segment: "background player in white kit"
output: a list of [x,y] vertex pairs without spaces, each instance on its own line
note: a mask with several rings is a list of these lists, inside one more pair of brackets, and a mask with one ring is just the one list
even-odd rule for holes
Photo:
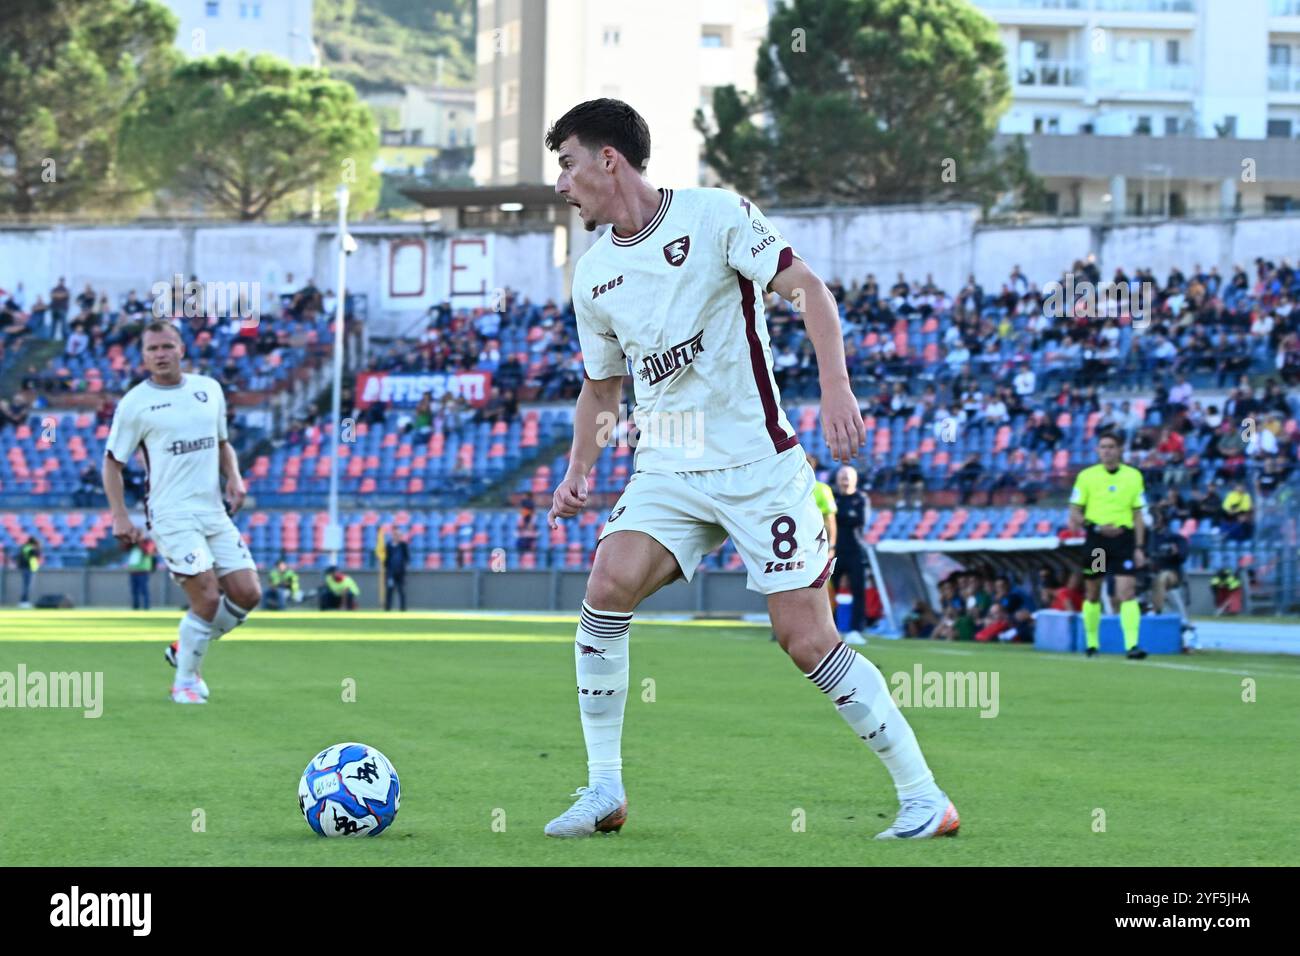
[[574,268],[573,297],[586,375],[575,413],[575,434],[569,469],[554,494],[549,522],[577,514],[589,496],[586,477],[600,452],[599,422],[614,420],[630,362],[637,400],[633,418],[641,433],[634,475],[604,525],[583,603],[575,650],[580,712],[588,754],[589,781],[572,807],[545,827],[551,837],[581,837],[622,828],[628,812],[621,772],[621,735],[628,680],[628,636],[632,613],[642,600],[679,576],[690,579],[702,556],[731,537],[749,572],[748,587],[767,595],[772,627],[783,649],[887,766],[902,806],[895,821],[879,838],[919,838],[954,833],[959,824],[956,808],[935,782],[916,740],[875,666],[839,640],[822,587],[832,571],[824,523],[811,493],[815,477],[779,404],[762,304],[766,289],[803,304],[803,318],[818,359],[823,429],[835,460],[851,461],[866,438],[863,421],[848,379],[837,306],[829,291],[750,201],[723,189],[657,190],[643,178],[651,143],[645,120],[622,101],[600,98],[572,108],[546,133],[562,170],[555,189],[577,208],[587,230],[611,224]]
[[[112,511],[114,536],[123,543],[137,543],[145,533],[131,522],[124,500],[122,470],[139,448],[146,468],[145,510],[148,530],[172,574],[186,593],[190,608],[180,622],[175,661],[177,672],[171,698],[178,703],[205,703],[209,692],[199,670],[209,642],[239,625],[260,600],[261,589],[256,566],[230,516],[237,512],[246,495],[235,452],[227,441],[226,402],[220,383],[210,377],[181,371],[184,348],[179,332],[167,321],[151,322],[142,335],[143,362],[151,377],[128,391],[115,411],[103,465],[103,484]],[[225,495],[230,511],[223,504],[220,476],[226,477]]]

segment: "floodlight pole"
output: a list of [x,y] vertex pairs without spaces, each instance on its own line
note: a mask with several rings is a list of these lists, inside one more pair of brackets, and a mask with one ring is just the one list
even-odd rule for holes
[[349,192],[346,185],[340,184],[336,191],[338,211],[337,246],[337,282],[333,358],[330,466],[328,501],[328,517],[325,546],[330,553],[331,564],[338,565],[340,552],[343,546],[343,532],[338,519],[339,434],[342,426],[341,415],[341,391],[343,368],[345,303],[346,299],[347,219]]

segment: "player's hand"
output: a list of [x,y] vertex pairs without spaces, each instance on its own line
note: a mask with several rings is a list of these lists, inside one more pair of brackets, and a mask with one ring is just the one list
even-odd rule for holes
[[225,498],[227,505],[228,515],[233,516],[239,511],[243,504],[247,494],[246,489],[242,483],[233,486],[228,485],[225,492]]
[[825,438],[834,461],[845,463],[855,459],[859,450],[865,443],[865,429],[858,404],[847,384],[823,392],[821,404],[821,415]]
[[115,516],[113,520],[112,532],[116,540],[125,545],[133,545],[139,543],[142,539],[141,529],[134,525],[128,516]]
[[1119,533],[1120,529],[1116,526],[1109,524],[1098,526],[1098,530],[1103,536],[1110,537],[1114,537]]
[[1144,550],[1139,547],[1134,549],[1134,555],[1133,557],[1135,569],[1139,569],[1145,566],[1146,562]]
[[585,506],[588,496],[588,483],[585,476],[565,477],[554,493],[552,506],[548,512],[547,519],[549,527],[553,530],[559,527],[557,519],[573,517]]

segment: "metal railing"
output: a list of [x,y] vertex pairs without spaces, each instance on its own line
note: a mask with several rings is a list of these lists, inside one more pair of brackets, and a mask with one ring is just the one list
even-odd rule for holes
[[1271,65],[1268,71],[1268,91],[1273,92],[1300,92],[1300,66],[1288,65]]
[[1149,66],[1109,63],[1095,68],[1093,72],[1093,86],[1126,91],[1148,91],[1191,92],[1195,80],[1195,70],[1188,64],[1161,66]]
[[1018,85],[1025,86],[1059,87],[1078,87],[1085,86],[1087,81],[1086,65],[1076,61],[1038,60],[1020,65],[1016,72],[1016,81]]

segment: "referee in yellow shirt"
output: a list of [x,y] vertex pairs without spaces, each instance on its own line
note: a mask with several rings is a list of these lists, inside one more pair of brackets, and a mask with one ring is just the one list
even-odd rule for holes
[[1138,647],[1141,609],[1136,599],[1136,571],[1144,565],[1145,527],[1141,513],[1146,504],[1143,477],[1139,470],[1121,462],[1121,443],[1114,434],[1106,433],[1097,438],[1097,447],[1100,463],[1084,469],[1077,476],[1070,500],[1069,526],[1073,531],[1086,530],[1085,598],[1082,610],[1088,657],[1098,652],[1101,611],[1100,596],[1105,574],[1115,575],[1115,597],[1119,604],[1121,626],[1128,659],[1143,659],[1147,653]]

